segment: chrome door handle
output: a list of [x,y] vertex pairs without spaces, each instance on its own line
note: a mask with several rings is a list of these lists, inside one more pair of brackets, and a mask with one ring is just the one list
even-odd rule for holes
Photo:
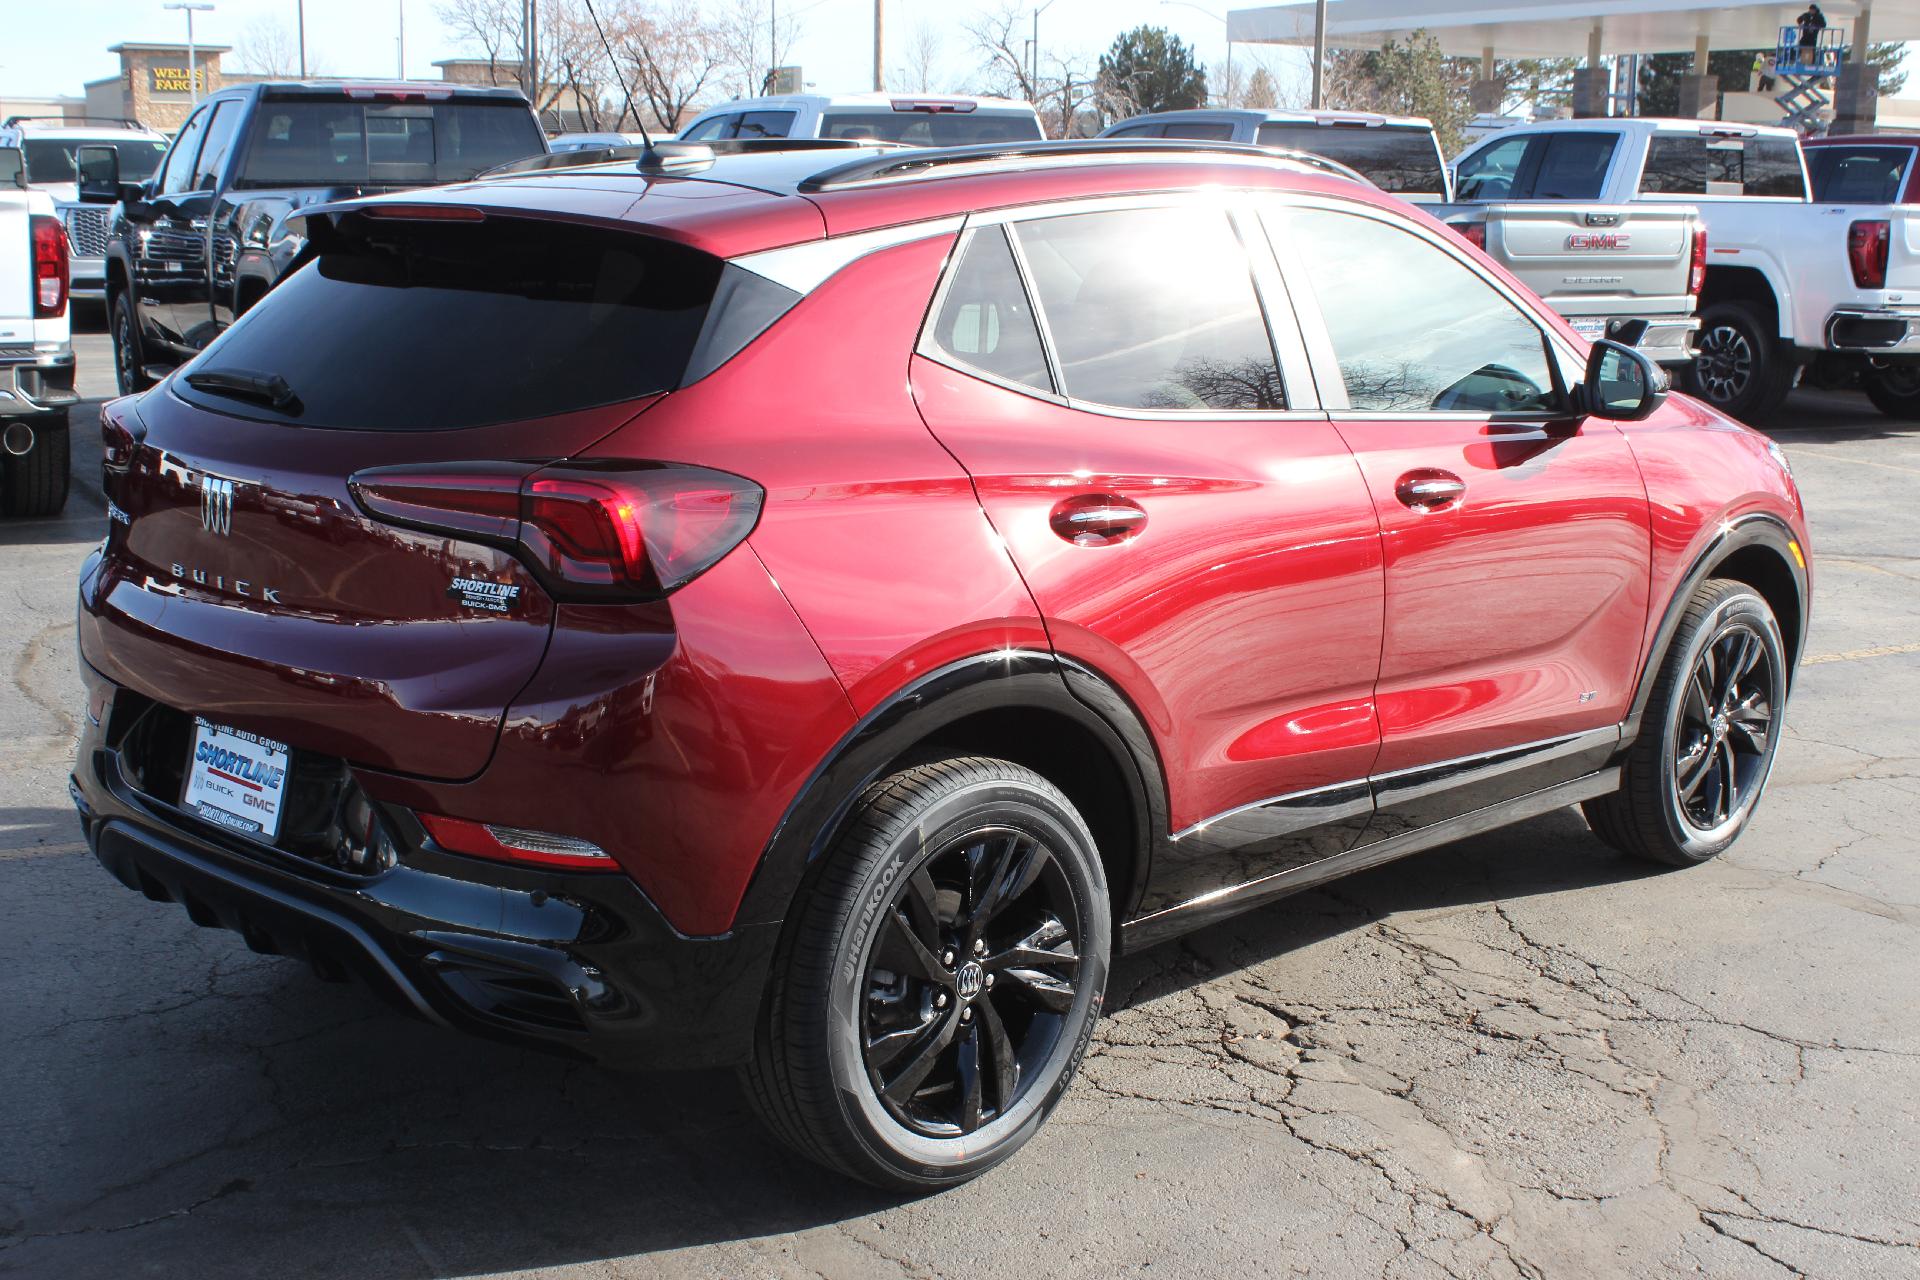
[[1396,485],[1395,494],[1399,501],[1412,509],[1424,512],[1435,512],[1455,505],[1463,498],[1466,486],[1460,477],[1444,470],[1427,468],[1411,471],[1401,476]]
[[1055,505],[1050,514],[1049,523],[1056,535],[1077,546],[1110,546],[1136,536],[1147,525],[1147,512],[1136,502],[1114,494],[1096,493],[1078,495],[1063,500]]

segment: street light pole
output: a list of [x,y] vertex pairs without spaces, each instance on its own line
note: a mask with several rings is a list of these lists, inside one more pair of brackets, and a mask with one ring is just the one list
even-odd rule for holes
[[1315,9],[1314,44],[1312,86],[1312,107],[1317,110],[1325,108],[1324,89],[1326,50],[1326,26],[1327,0],[1316,0]]
[[304,0],[297,0],[297,23],[299,58],[299,77],[304,80],[307,75],[307,66],[304,21]]
[[197,105],[198,94],[197,60],[193,16],[196,11],[211,11],[216,7],[211,3],[189,3],[181,0],[175,2],[162,4],[165,10],[180,10],[186,13],[187,22],[190,94],[193,104]]

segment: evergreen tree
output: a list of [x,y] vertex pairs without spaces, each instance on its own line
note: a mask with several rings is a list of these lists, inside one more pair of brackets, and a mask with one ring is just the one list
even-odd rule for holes
[[1119,115],[1204,107],[1209,99],[1206,75],[1189,46],[1164,28],[1141,26],[1116,38],[1108,52],[1100,57],[1099,74],[1102,91],[1114,112]]

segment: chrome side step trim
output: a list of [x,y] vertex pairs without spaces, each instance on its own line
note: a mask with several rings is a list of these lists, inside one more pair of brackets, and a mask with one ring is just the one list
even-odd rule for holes
[[1279,898],[1439,845],[1515,823],[1617,790],[1622,779],[1618,765],[1585,776],[1375,842],[1303,866],[1210,893],[1123,924],[1120,933],[1121,950],[1129,953]]

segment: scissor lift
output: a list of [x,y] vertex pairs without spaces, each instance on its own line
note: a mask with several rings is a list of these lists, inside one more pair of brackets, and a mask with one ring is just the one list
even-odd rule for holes
[[1783,123],[1804,134],[1819,132],[1822,127],[1818,113],[1831,104],[1830,83],[1839,73],[1851,50],[1842,28],[1828,28],[1820,32],[1814,44],[1803,44],[1800,30],[1794,26],[1783,26],[1780,31],[1775,57],[1775,77],[1787,87],[1774,98],[1786,113]]

